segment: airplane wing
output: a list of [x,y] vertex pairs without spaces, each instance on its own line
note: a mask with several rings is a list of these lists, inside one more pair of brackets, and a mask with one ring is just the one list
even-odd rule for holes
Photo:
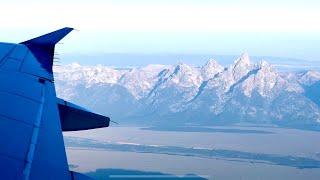
[[108,127],[110,119],[106,117],[90,112],[73,104],[57,98],[56,95],[52,70],[53,62],[54,50],[56,43],[73,30],[72,28],[64,28],[53,32],[18,44],[4,43],[0,43],[0,179],[75,179],[85,176],[69,171],[63,139],[62,131],[80,130],[104,127]]
[[110,120],[109,118],[89,111],[79,106],[59,98],[57,100],[60,117],[61,127],[63,131],[75,131],[92,129],[97,128],[108,127],[109,125]]

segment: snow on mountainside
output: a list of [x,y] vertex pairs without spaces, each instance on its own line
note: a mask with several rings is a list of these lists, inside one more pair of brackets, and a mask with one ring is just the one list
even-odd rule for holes
[[120,84],[129,90],[136,99],[140,99],[147,95],[157,82],[157,77],[160,72],[164,69],[167,68],[171,69],[170,68],[169,66],[159,65],[148,65],[148,66],[140,68],[134,68],[129,71],[124,73],[120,79],[118,83]]
[[279,73],[272,65],[265,61],[254,64],[250,62],[249,54],[245,53],[227,68],[222,66],[212,59],[201,67],[195,67],[182,63],[175,65],[149,65],[144,67],[127,69],[119,69],[102,66],[82,66],[76,63],[55,68],[55,79],[57,86],[57,92],[59,96],[90,108],[103,114],[109,115],[116,119],[128,122],[136,120],[144,120],[144,122],[167,122],[179,124],[184,123],[200,124],[205,123],[234,123],[239,122],[262,123],[270,123],[293,126],[304,125],[311,125],[320,123],[320,97],[317,93],[320,89],[320,72],[312,71],[297,73]]

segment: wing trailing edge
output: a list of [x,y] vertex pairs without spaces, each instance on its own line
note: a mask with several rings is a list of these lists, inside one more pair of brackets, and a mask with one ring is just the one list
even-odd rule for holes
[[57,101],[60,117],[61,127],[63,131],[75,131],[92,129],[99,128],[108,127],[110,122],[110,118],[97,114],[90,112],[83,108],[59,98],[58,97]]

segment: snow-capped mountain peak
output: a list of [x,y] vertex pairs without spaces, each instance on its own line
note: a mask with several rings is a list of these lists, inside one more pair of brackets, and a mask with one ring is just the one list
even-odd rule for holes
[[213,59],[210,59],[205,65],[201,67],[201,73],[203,77],[204,80],[207,80],[212,78],[217,74],[223,71],[224,69],[225,68],[218,63],[218,62]]
[[267,62],[268,61],[263,60],[258,63],[258,67],[261,69],[268,69],[269,71],[273,71],[273,69],[272,65]]
[[320,80],[320,72],[314,71],[308,71],[302,74],[300,79],[299,80],[300,83],[306,85],[310,85]]
[[[160,119],[165,116],[166,118],[173,117],[194,122],[203,121],[210,122],[220,120],[234,120],[267,123],[272,122],[285,121],[289,123],[314,123],[320,121],[320,110],[317,97],[309,94],[318,91],[320,80],[320,72],[310,71],[302,73],[280,73],[270,64],[266,61],[262,61],[256,64],[250,62],[248,54],[244,53],[231,65],[225,68],[212,59],[199,68],[183,63],[176,65],[151,65],[127,69],[122,69],[103,66],[82,66],[76,63],[54,68],[58,96],[89,106],[92,110],[96,109],[103,114],[110,114],[114,117],[118,117],[122,119],[132,119],[132,117],[151,118]],[[85,96],[90,98],[81,98]]]
[[251,64],[249,54],[247,52],[243,52],[245,53],[241,54],[241,56],[234,62],[235,66],[249,66]]
[[177,65],[176,66],[174,70],[174,74],[184,74],[188,72],[192,71],[192,67],[187,64],[181,62]]
[[271,65],[267,62],[263,60],[257,64],[255,69],[251,71],[252,75],[247,78],[242,85],[244,93],[247,96],[251,96],[252,92],[255,90],[262,96],[264,97],[269,96],[270,98],[273,89],[278,81],[279,84],[281,80],[280,78],[281,78],[276,71],[274,71]]
[[57,80],[61,80],[66,79],[74,83],[84,83],[88,87],[94,84],[104,83],[111,83],[109,84],[117,83],[121,76],[123,72],[121,72],[115,69],[108,67],[100,65],[94,66],[81,66],[81,65],[77,63],[73,63],[60,68],[62,67],[55,67],[54,71],[55,73],[55,79]]
[[236,81],[240,80],[243,76],[245,76],[248,72],[252,70],[252,67],[249,56],[247,53],[244,53],[229,67],[229,71],[232,71],[233,79]]
[[199,86],[202,80],[200,73],[197,68],[193,67],[190,66],[184,63],[179,63],[175,68],[173,72],[170,76],[170,80],[166,82],[168,83],[172,83],[182,87],[186,87]]

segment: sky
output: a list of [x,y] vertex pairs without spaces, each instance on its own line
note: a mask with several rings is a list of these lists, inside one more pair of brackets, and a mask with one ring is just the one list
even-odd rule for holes
[[1,41],[8,42],[20,42],[66,26],[78,29],[71,34],[57,47],[58,53],[75,54],[119,53],[134,54],[207,54],[236,55],[247,51],[250,55],[261,56],[269,56],[290,57],[315,61],[320,61],[320,2],[315,0],[298,1],[294,0],[257,0],[253,1],[247,0],[226,0],[222,1],[208,0],[92,0],[88,1],[80,0],[59,0],[51,1],[47,0],[23,1],[16,0],[4,1],[0,0],[1,5],[0,18],[0,33]]

